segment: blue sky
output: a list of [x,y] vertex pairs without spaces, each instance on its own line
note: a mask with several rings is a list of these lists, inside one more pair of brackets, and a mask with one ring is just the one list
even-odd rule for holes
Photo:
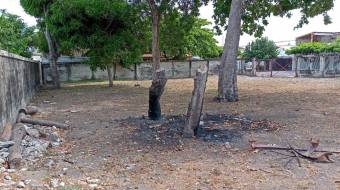
[[[315,31],[330,32],[340,31],[340,0],[335,0],[335,6],[331,12],[330,10],[330,14],[333,20],[332,24],[325,26],[323,22],[322,16],[318,16],[310,20],[310,23],[302,28],[294,31],[294,27],[298,22],[300,16],[299,11],[293,11],[293,17],[289,19],[288,18],[272,17],[269,20],[269,24],[266,28],[265,34],[263,35],[276,42],[281,41],[288,41],[295,40],[296,37],[311,32]],[[34,25],[36,19],[26,14],[20,5],[20,0],[0,0],[0,9],[7,9],[11,13],[21,16],[29,25]],[[212,16],[213,14],[213,8],[211,4],[200,9],[202,19],[205,18],[213,22]],[[247,35],[243,35],[241,38],[240,45],[243,46],[255,38],[251,36]],[[221,46],[222,44],[223,46],[225,35],[220,36],[216,36],[216,38]]]

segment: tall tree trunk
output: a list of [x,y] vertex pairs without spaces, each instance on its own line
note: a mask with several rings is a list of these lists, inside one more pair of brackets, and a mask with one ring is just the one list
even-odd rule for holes
[[149,6],[151,11],[152,19],[152,45],[153,67],[153,79],[151,87],[149,89],[149,106],[148,115],[150,119],[155,120],[159,120],[161,117],[161,112],[160,99],[164,91],[164,90],[167,80],[165,76],[165,71],[160,69],[160,43],[159,45],[160,37],[160,13],[156,3],[155,0],[148,0]]
[[[45,37],[48,45],[49,51],[49,59],[51,72],[51,76],[54,88],[60,88],[60,82],[58,69],[57,62],[59,55],[58,51],[57,50],[57,45],[55,40],[52,36],[48,28],[47,22],[45,25]],[[44,11],[45,21],[48,17],[48,7],[44,7]]]
[[158,69],[160,69],[160,46],[159,42],[160,38],[159,34],[160,32],[160,17],[159,12],[155,9],[156,10],[152,11],[152,47],[153,65],[153,77],[155,77],[155,74]]
[[113,87],[113,83],[112,70],[112,65],[107,65],[108,78],[109,82],[109,87]]
[[241,30],[241,16],[242,0],[232,0],[231,8],[229,16],[228,27],[225,42],[223,54],[221,60],[218,87],[218,98],[221,100],[226,100],[232,102],[238,101],[237,73],[237,56],[240,38]]
[[45,35],[48,44],[49,52],[49,59],[51,72],[51,76],[54,88],[60,88],[60,82],[58,68],[57,62],[59,55],[57,51],[56,43],[54,39],[52,37],[48,29],[48,28],[46,24]]
[[91,80],[96,80],[95,72],[92,68],[91,71]]

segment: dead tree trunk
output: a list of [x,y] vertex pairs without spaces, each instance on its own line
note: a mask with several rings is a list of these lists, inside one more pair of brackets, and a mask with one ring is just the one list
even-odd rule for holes
[[165,76],[165,70],[157,70],[156,73],[155,77],[149,90],[149,109],[148,114],[149,118],[153,120],[157,120],[161,118],[161,111],[160,100],[162,93],[163,95],[164,90],[167,80]]
[[12,136],[12,140],[15,144],[9,148],[9,156],[8,160],[9,162],[10,168],[19,168],[21,164],[22,156],[21,142],[24,137],[26,133],[24,124],[20,123],[16,123],[14,127]]
[[201,117],[204,99],[204,95],[206,87],[206,84],[208,76],[208,67],[204,67],[202,70],[200,69],[197,70],[196,75],[194,81],[194,88],[192,94],[191,103],[190,101],[189,106],[187,112],[187,121],[186,125],[184,129],[184,136],[187,137],[192,137],[196,135],[197,135],[197,129],[199,126],[200,121]]
[[113,87],[113,81],[112,70],[112,66],[111,65],[107,65],[107,70],[109,83],[109,87]]
[[238,101],[237,76],[235,70],[237,70],[237,56],[240,37],[241,31],[241,16],[242,0],[232,0],[231,8],[230,12],[229,17],[228,27],[225,41],[224,50],[223,54],[221,58],[221,62],[219,74],[218,99],[224,101],[222,100],[226,100],[232,102]]

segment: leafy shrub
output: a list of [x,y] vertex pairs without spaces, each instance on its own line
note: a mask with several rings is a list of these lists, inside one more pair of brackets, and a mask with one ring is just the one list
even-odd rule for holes
[[331,43],[330,44],[317,42],[303,43],[286,51],[287,54],[310,54],[329,53],[335,53],[340,52],[340,39],[337,39],[335,42]]

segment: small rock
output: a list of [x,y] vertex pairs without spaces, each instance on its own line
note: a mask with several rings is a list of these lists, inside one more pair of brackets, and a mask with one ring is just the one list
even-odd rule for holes
[[100,180],[98,179],[87,179],[87,181],[86,179],[87,183],[92,184],[96,184],[100,182]]
[[98,188],[98,184],[90,184],[89,186],[90,188],[95,190],[96,189]]
[[0,158],[0,164],[4,164],[5,162],[6,161],[2,158]]
[[229,142],[226,142],[225,145],[226,150],[227,149],[231,149],[232,148]]
[[9,155],[9,153],[7,152],[0,152],[0,158],[3,158],[4,159],[8,157]]
[[3,179],[7,180],[11,180],[12,179],[11,176],[7,175],[3,177],[5,178]]
[[22,168],[21,171],[27,171],[29,169],[26,168]]
[[37,138],[41,137],[40,136],[40,132],[36,129],[27,127],[25,129],[27,134],[32,137]]
[[9,173],[13,173],[17,170],[13,169],[7,169],[7,172]]
[[17,183],[17,188],[25,188],[25,183],[21,181]]
[[1,150],[0,148],[0,152],[9,152],[9,149],[7,148],[2,148]]
[[65,185],[65,183],[64,182],[60,182],[59,186],[60,185],[62,187],[66,186]]
[[16,143],[12,142],[14,141],[10,141],[2,142],[0,141],[0,148],[8,148]]
[[54,133],[50,133],[48,136],[48,140],[54,142],[60,142],[61,141],[57,132],[52,132]]
[[32,180],[28,179],[27,179],[23,182],[27,185],[30,184]]
[[0,167],[0,173],[2,173],[6,171],[6,168],[4,167]]
[[54,160],[50,159],[49,159],[45,165],[46,167],[50,168],[54,166],[55,164]]
[[136,164],[127,164],[126,167],[127,170],[133,170],[136,166]]
[[55,188],[59,186],[59,180],[55,178],[54,177],[51,181],[51,185],[54,189]]

